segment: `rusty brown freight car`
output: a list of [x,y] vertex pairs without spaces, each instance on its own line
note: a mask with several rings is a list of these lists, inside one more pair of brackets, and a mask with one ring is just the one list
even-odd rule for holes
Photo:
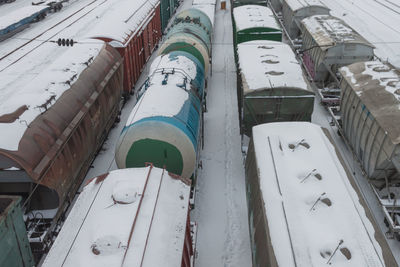
[[[0,193],[23,194],[28,209],[53,209],[72,199],[96,153],[105,139],[119,112],[123,83],[123,71],[120,54],[110,46],[100,41],[86,44],[78,44],[73,47],[59,47],[49,43],[22,59],[15,65],[0,73],[0,79],[5,82],[0,86],[0,132]],[[12,120],[1,120],[7,117]],[[63,211],[59,208],[58,215]]]

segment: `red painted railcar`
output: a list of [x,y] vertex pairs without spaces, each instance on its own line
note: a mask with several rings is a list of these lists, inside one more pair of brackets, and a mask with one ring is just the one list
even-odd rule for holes
[[133,88],[139,77],[146,63],[162,36],[161,27],[160,8],[160,4],[159,0],[142,0],[137,2],[130,12],[126,12],[125,17],[119,18],[118,23],[111,23],[113,27],[106,27],[102,24],[98,25],[97,29],[91,31],[88,36],[103,40],[107,42],[117,50],[123,58],[124,64],[124,95],[127,96],[133,93]]

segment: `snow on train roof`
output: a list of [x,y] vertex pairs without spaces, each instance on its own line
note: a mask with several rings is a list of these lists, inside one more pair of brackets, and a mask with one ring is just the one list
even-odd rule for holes
[[[374,229],[359,201],[358,196],[351,184],[332,144],[322,130],[320,126],[306,122],[286,122],[258,125],[253,128],[253,138],[262,195],[264,202],[272,246],[279,266],[296,266],[311,267],[328,266],[327,262],[337,247],[338,249],[330,261],[332,267],[339,266],[359,267],[376,266],[384,266],[382,260],[382,250],[374,235]],[[347,260],[348,253],[352,259]]]
[[244,94],[250,93],[254,90],[262,90],[266,88],[298,88],[312,92],[304,79],[304,76],[301,67],[289,45],[280,42],[270,41],[258,40],[256,41],[245,42],[238,45],[238,54],[240,70],[241,72],[243,81],[245,85]]
[[30,6],[25,6],[13,11],[8,13],[5,15],[1,15],[0,18],[0,30],[2,30],[14,24],[19,22],[24,19],[33,15],[43,10],[49,8],[46,6],[38,6],[28,5]]
[[[149,85],[146,91],[135,106],[130,115],[126,123],[126,127],[144,118],[157,116],[172,117],[176,115],[180,112],[182,107],[189,98],[189,95],[184,88],[191,89],[190,79],[185,80],[186,74],[193,79],[196,77],[196,64],[185,56],[175,56],[174,60],[170,60],[167,53],[167,55],[157,57],[153,62],[150,68],[150,73],[152,73],[149,80]],[[185,73],[178,71],[173,72],[174,68],[179,69],[183,69]],[[165,99],[169,99],[169,102],[173,101],[175,103],[166,103]],[[162,84],[164,80],[167,84]]]
[[86,186],[80,195],[42,266],[52,267],[56,266],[73,267],[95,266],[99,267],[122,266],[181,266],[186,224],[188,215],[190,186],[169,175],[167,171],[154,167],[115,170],[109,173],[103,181],[104,175],[94,179]]
[[380,126],[385,130],[394,144],[400,144],[400,70],[396,69],[391,65],[377,61],[369,61],[356,63],[341,69],[342,76],[344,77],[349,85],[356,93]]
[[321,1],[317,0],[284,0],[287,4],[293,10],[298,10],[306,7],[317,6],[323,7],[327,9],[330,9],[324,5]]
[[102,41],[96,41],[89,44],[78,44],[71,47],[60,47],[53,43],[45,43],[39,48],[34,51],[6,69],[0,72],[0,116],[12,113],[25,105],[29,108],[21,114],[16,121],[9,123],[0,123],[0,149],[16,151],[20,141],[29,124],[38,116],[45,111],[43,104],[47,103],[47,108],[51,107],[55,102],[78,78],[81,72],[88,67],[85,63],[91,62],[97,56],[104,44]]
[[193,0],[192,5],[216,5],[216,0]]
[[244,6],[235,7],[233,10],[233,14],[237,31],[245,30],[246,29],[259,27],[276,29],[281,31],[281,28],[275,18],[270,8],[258,5],[242,5]]
[[126,0],[111,0],[98,7],[89,14],[80,19],[79,22],[72,25],[63,31],[60,37],[63,38],[87,38],[100,37],[113,39],[123,44],[134,33],[139,30],[151,13],[159,1],[155,0],[138,0],[134,1]]
[[316,42],[320,49],[325,50],[339,43],[353,43],[360,44],[372,47],[374,46],[342,20],[336,17],[328,15],[315,15],[302,20],[303,27],[312,37]]
[[212,26],[214,26],[215,16],[215,5],[209,4],[193,4],[193,6],[192,7],[201,11],[207,15],[211,22]]

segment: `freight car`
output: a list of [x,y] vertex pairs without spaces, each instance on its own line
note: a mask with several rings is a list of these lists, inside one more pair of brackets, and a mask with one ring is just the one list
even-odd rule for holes
[[177,14],[170,29],[165,37],[165,41],[159,50],[159,55],[167,54],[172,51],[183,51],[193,55],[200,61],[207,74],[211,61],[211,51],[212,29],[212,24],[208,16],[203,12],[195,8],[190,8]]
[[31,23],[39,21],[46,17],[47,13],[51,8],[47,6],[26,6],[18,9],[5,15],[0,17],[0,42],[19,32],[28,27]]
[[114,1],[106,5],[98,7],[95,12],[86,16],[64,30],[58,37],[67,37],[71,39],[94,38],[102,40],[106,42],[117,50],[123,58],[124,74],[124,94],[125,98],[134,93],[134,87],[145,65],[161,38],[160,2],[157,0],[143,0],[135,1],[135,4],[128,0]]
[[297,61],[295,55],[289,46],[280,42],[268,41],[251,41],[239,44],[237,49],[238,57],[238,86],[240,103],[242,130],[246,135],[250,136],[252,127],[258,124],[269,122],[284,121],[311,121],[311,117],[314,105],[314,94],[305,79],[300,65]]
[[399,123],[400,75],[400,71],[389,64],[377,61],[357,62],[340,70],[343,77],[340,85],[341,91],[341,117],[343,133],[357,156],[379,200],[385,215],[387,225],[396,238],[400,241],[400,199],[398,182],[400,178],[400,130]]
[[265,40],[282,41],[282,30],[275,18],[273,13],[270,8],[262,6],[256,5],[243,5],[233,9],[233,21],[234,43],[235,47],[239,44],[245,42],[255,40]]
[[323,3],[318,0],[283,0],[282,14],[283,16],[283,24],[290,38],[294,39],[298,37],[302,31],[301,21],[305,18],[315,15],[327,15],[330,13],[330,9],[323,4]]
[[342,20],[338,18],[328,15],[319,15],[306,18],[302,22],[302,26],[303,32],[302,36],[303,42],[302,48],[303,58],[303,62],[314,80],[318,82],[320,86],[324,87],[329,81],[329,77],[336,76],[336,73],[340,67],[356,62],[372,60],[374,56],[374,46],[359,34]]
[[25,266],[27,267],[34,266],[34,261],[27,238],[25,225],[22,216],[22,212],[20,204],[21,200],[20,196],[11,196],[1,195],[0,198],[0,265],[5,267],[10,266]]
[[400,112],[398,108],[400,95],[400,72],[391,65],[377,61],[357,62],[340,70],[343,77],[340,85],[341,91],[341,115],[343,130],[354,151],[362,163],[367,175],[370,179],[395,180],[400,178],[400,123],[399,119]]
[[344,165],[343,160],[337,152],[327,131],[316,125],[304,122],[286,122],[265,124],[254,127],[246,161],[246,181],[250,231],[253,255],[253,266],[316,266],[398,266],[379,227],[375,221],[354,180]]
[[[45,43],[33,53],[1,72],[0,123],[1,138],[0,143],[0,194],[21,194],[24,198],[24,211],[57,209],[49,218],[53,223],[63,214],[64,208],[73,198],[95,155],[105,139],[109,130],[113,125],[119,113],[122,88],[123,70],[118,52],[103,42],[91,40],[88,44],[81,44],[70,47],[58,47],[52,43]],[[44,240],[45,233],[38,239],[41,245]]]
[[234,8],[239,6],[246,5],[255,5],[266,6],[267,4],[267,0],[231,0],[232,5]]
[[193,266],[193,249],[190,231],[189,210],[190,180],[182,179],[162,169],[151,166],[143,168],[116,170],[93,179],[83,189],[54,244],[44,262],[42,267],[69,266],[105,266],[109,267],[118,266],[129,266],[133,267],[146,266],[177,266],[188,267]]
[[143,167],[149,161],[157,167],[164,167],[169,171],[185,178],[191,177],[197,165],[197,156],[200,139],[200,130],[202,126],[200,119],[202,115],[202,104],[204,96],[204,69],[201,63],[192,55],[183,51],[176,51],[160,56],[154,60],[151,66],[151,75],[144,85],[145,91],[132,111],[117,143],[115,158],[118,168]]

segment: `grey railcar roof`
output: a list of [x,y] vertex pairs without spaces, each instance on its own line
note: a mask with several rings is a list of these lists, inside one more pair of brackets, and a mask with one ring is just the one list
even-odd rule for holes
[[304,19],[302,22],[304,29],[304,31],[311,35],[317,44],[322,50],[326,50],[338,44],[346,43],[350,43],[359,44],[371,47],[375,47],[370,43],[363,37],[346,23],[342,20],[336,17],[329,15],[316,15]]

